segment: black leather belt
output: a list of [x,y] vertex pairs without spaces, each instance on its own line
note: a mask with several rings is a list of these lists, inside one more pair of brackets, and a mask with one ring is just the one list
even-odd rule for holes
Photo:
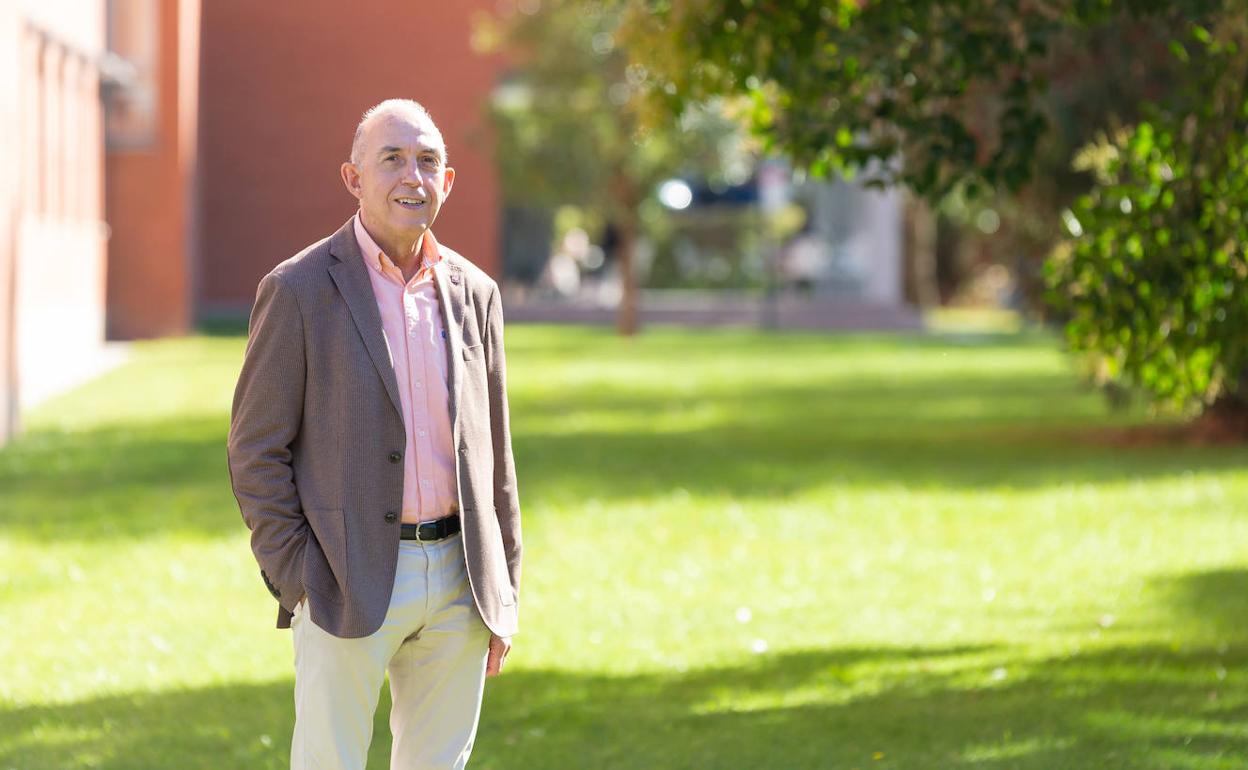
[[401,523],[401,540],[416,540],[426,542],[437,541],[448,537],[461,531],[461,522],[457,513],[432,521],[422,522],[418,524],[412,523]]

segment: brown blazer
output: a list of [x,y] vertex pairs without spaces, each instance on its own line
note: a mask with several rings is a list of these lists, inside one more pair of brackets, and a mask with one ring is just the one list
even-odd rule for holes
[[[291,610],[306,593],[312,620],[339,637],[362,637],[377,631],[386,614],[395,578],[400,530],[405,441],[397,384],[367,271],[350,220],[334,234],[278,265],[261,280],[251,318],[247,347],[234,398],[228,445],[230,477],[264,582],[280,604],[277,627],[289,627]],[[457,476],[463,545],[471,588],[480,615],[493,634],[508,636],[516,633],[521,554],[520,514],[510,442],[500,293],[494,281],[463,257],[443,247],[444,258],[434,270],[447,338],[449,405],[457,454]]]

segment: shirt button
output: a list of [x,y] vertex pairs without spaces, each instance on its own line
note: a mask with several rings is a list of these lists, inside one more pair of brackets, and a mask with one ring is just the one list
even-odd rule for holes
[[417,389],[422,387],[422,383],[420,380],[416,380],[418,381],[415,381],[414,385]]
[[402,458],[402,454],[397,451],[392,451],[388,456],[389,461],[393,464],[396,464],[400,462]]
[[418,431],[418,435],[423,438],[426,434],[426,431],[422,429]]
[[397,513],[393,511],[390,511],[385,514],[384,519],[387,523],[394,523],[398,517]]

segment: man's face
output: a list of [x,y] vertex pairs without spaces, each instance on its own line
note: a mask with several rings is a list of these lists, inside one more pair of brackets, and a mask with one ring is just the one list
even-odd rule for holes
[[[343,180],[350,192],[358,198],[365,223],[382,248],[404,251],[413,248],[432,225],[453,184],[454,170],[446,166],[443,140],[435,128],[426,120],[400,113],[388,113],[376,117],[365,126],[358,165],[349,162],[342,166]],[[403,253],[388,255],[401,259]]]

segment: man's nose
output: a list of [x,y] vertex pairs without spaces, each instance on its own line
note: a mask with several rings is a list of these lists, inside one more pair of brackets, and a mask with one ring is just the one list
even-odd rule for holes
[[413,187],[419,192],[424,192],[424,178],[417,170],[409,170],[403,176],[403,185],[407,187]]
[[422,187],[424,179],[418,166],[414,163],[407,166],[404,172],[402,183],[409,186],[416,187]]

